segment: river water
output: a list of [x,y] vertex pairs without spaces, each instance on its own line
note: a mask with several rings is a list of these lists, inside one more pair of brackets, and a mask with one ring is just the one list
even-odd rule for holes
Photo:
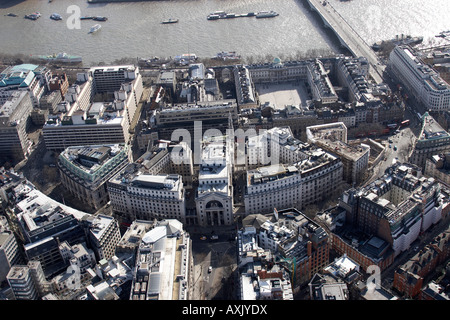
[[[89,4],[86,0],[34,0],[5,0],[0,3],[0,53],[35,55],[62,52],[82,56],[86,65],[102,62],[109,63],[124,57],[166,57],[189,53],[194,53],[201,57],[210,57],[221,51],[236,51],[244,57],[269,55],[287,58],[314,50],[322,52],[336,52],[340,50],[337,42],[322,28],[322,24],[302,0],[177,0]],[[393,37],[397,34],[410,34],[414,36],[424,36],[424,43],[436,44],[448,41],[433,36],[444,30],[450,30],[450,0],[425,1],[421,0],[354,0],[350,1],[328,0],[336,9],[368,43]],[[99,15],[108,17],[108,21],[100,22],[103,28],[94,34],[88,34],[90,27],[97,22],[86,20],[81,21],[80,28],[68,28],[67,23],[73,12],[67,12],[68,6],[77,5],[82,15]],[[249,17],[223,20],[210,21],[205,18],[210,13],[218,10],[240,13],[274,10],[280,14],[276,18],[258,19]],[[36,21],[24,19],[23,15],[39,11],[43,16]],[[63,21],[53,21],[48,17],[55,12],[63,16]],[[160,24],[168,18],[177,18],[180,22],[173,24]],[[18,17],[5,16],[8,12],[16,13]]]

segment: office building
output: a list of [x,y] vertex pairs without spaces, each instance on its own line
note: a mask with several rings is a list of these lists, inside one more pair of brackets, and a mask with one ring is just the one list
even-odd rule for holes
[[77,243],[86,242],[85,232],[80,222],[87,213],[74,209],[56,201],[45,195],[39,191],[29,182],[25,180],[21,183],[16,185],[10,192],[17,200],[11,205],[14,209],[16,213],[18,221],[20,235],[23,240],[24,244],[23,248],[27,261],[36,260],[40,262],[47,278],[65,269],[65,264],[59,252],[59,243],[66,241],[71,245]]
[[353,184],[358,184],[364,181],[366,171],[368,171],[370,151],[370,146],[365,144],[355,145],[351,145],[347,144],[347,129],[344,123],[340,122],[334,123],[307,127],[306,132],[309,143],[313,143],[327,151],[332,153],[338,156],[342,162],[343,166],[343,179],[348,183]]
[[450,158],[449,160],[450,153],[445,153],[443,154],[437,154],[432,156],[426,160],[424,175],[432,177],[445,184],[446,185],[450,185],[450,176],[449,172],[450,166]]
[[436,283],[435,281],[432,281],[425,286],[421,291],[420,298],[420,300],[442,300],[440,301],[450,300],[450,296],[448,292],[445,291],[445,286],[441,284]]
[[272,212],[273,208],[284,209],[293,207],[298,208],[302,208],[302,190],[301,177],[297,167],[293,166],[275,165],[263,167],[247,171],[245,191],[244,197],[245,209],[245,214],[252,214],[259,213],[263,214]]
[[46,111],[50,113],[57,113],[58,111],[58,104],[62,102],[64,97],[63,95],[62,97],[60,92],[55,90],[56,91],[51,91],[48,93],[42,96],[40,100],[40,106],[39,110]]
[[348,285],[341,280],[334,277],[328,274],[322,274],[318,273],[313,276],[312,280],[308,283],[310,295],[310,300],[327,301],[335,301],[350,300]]
[[119,300],[119,297],[115,291],[108,283],[106,280],[104,280],[97,283],[92,284],[86,287],[87,296],[87,300],[102,301]]
[[450,136],[448,132],[444,130],[436,120],[426,112],[421,118],[421,122],[422,127],[418,137],[415,141],[413,147],[414,148],[410,156],[409,162],[416,165],[425,170],[426,160],[437,154],[449,152],[450,150]]
[[246,67],[250,73],[252,81],[256,84],[269,83],[279,83],[297,81],[307,79],[307,69],[308,61],[288,61],[282,62],[279,58],[275,58],[272,63],[260,64],[251,64]]
[[61,243],[59,247],[60,253],[66,265],[71,266],[76,270],[78,270],[82,274],[86,272],[88,268],[94,267],[96,263],[96,258],[93,250],[86,247],[85,243],[82,243],[71,245],[66,241]]
[[104,206],[109,200],[107,191],[106,182],[129,163],[130,158],[130,154],[128,146],[123,144],[115,144],[112,145],[76,146],[67,148],[59,155],[58,162],[58,167],[62,183],[67,190],[81,201],[97,210]]
[[121,237],[117,220],[112,217],[100,214],[94,216],[90,215],[85,215],[82,219],[82,223],[88,235],[86,240],[90,247],[94,251],[97,262],[103,259],[108,260],[114,256],[117,244],[119,243]]
[[273,263],[274,255],[269,249],[265,249],[259,246],[257,238],[258,236],[255,228],[249,226],[239,230],[237,235],[238,251],[238,266],[239,288],[238,298],[242,300],[293,300],[293,290],[289,274],[279,265]]
[[307,132],[308,142],[313,143],[320,139],[336,141],[340,141],[347,144],[347,126],[342,122],[335,122],[326,124],[311,126],[307,127]]
[[190,272],[192,264],[192,256],[191,241],[189,235],[183,228],[183,224],[177,220],[173,219],[166,219],[157,223],[155,227],[145,233],[139,246],[134,270],[130,295],[130,300],[189,300],[189,288],[191,285],[191,276]]
[[[124,218],[132,221],[136,219],[167,218],[179,219],[185,223],[190,223],[194,221],[186,221],[185,210],[185,187],[191,187],[194,180],[194,170],[192,152],[184,141],[179,144],[161,141],[154,145],[136,161],[130,164],[108,181],[107,186],[113,210]],[[136,194],[131,190],[139,190],[144,194]]]
[[329,104],[336,103],[338,100],[338,96],[328,76],[329,71],[324,68],[323,62],[316,58],[314,61],[307,64],[307,79],[309,84],[310,84],[312,99],[318,102],[323,106]]
[[0,73],[0,105],[6,102],[13,92],[18,91],[22,91],[28,93],[34,107],[38,107],[41,96],[47,92],[50,78],[51,78],[51,72],[47,67],[30,64],[22,64],[8,67]]
[[439,73],[428,65],[421,59],[420,59],[410,46],[396,46],[389,56],[389,65],[394,75],[408,90],[411,95],[415,96],[416,99],[421,102],[427,111],[447,111],[450,106],[450,86],[440,77]]
[[[185,134],[185,129],[189,133],[191,142],[196,139],[198,134],[201,138],[208,129],[212,129],[221,130],[223,134],[229,126],[229,119],[232,119],[233,124],[237,124],[238,120],[238,105],[235,100],[229,99],[223,100],[204,101],[193,103],[177,103],[172,106],[167,105],[163,105],[159,110],[155,110],[151,115],[149,121],[152,132],[158,132],[158,138],[166,140],[177,141],[180,139],[180,133]],[[183,132],[177,132],[177,129],[183,129]],[[189,145],[192,149],[194,145]]]
[[[289,127],[273,128],[257,136],[248,139],[247,148],[248,166],[263,163],[268,163],[272,165],[248,171],[248,178],[246,182],[246,189],[244,197],[246,205],[246,211],[254,213],[259,212],[267,214],[266,210],[271,211],[270,206],[278,204],[281,208],[287,208],[289,199],[294,200],[290,205],[299,209],[328,198],[332,195],[337,186],[341,185],[343,177],[343,163],[337,156],[322,149],[294,138]],[[276,190],[278,186],[283,186],[289,193]],[[284,164],[282,167],[276,164]]]
[[[12,266],[20,264],[24,261],[19,250],[18,244],[13,232],[8,229],[4,228],[0,226],[0,283],[6,280],[6,276],[8,273]],[[2,215],[0,218],[6,220]]]
[[329,262],[329,245],[328,241],[329,237],[326,231],[316,223],[297,210],[293,209],[278,210],[274,209],[273,213],[269,215],[249,215],[243,219],[243,227],[254,227],[258,236],[258,244],[261,248],[270,250],[275,258],[275,262],[279,262],[285,269],[289,271],[293,288],[309,281],[314,274],[322,270]]
[[62,99],[63,99],[68,90],[69,86],[68,75],[67,77],[66,73],[61,73],[63,74],[53,74],[49,80],[48,84],[49,86],[49,91],[53,92],[57,92],[61,98]]
[[[94,87],[96,93],[113,93],[120,90],[122,88],[123,84],[132,80],[140,78],[140,71],[138,67],[131,65],[122,65],[118,66],[106,66],[92,67],[89,71],[93,77]],[[141,88],[138,89],[137,96],[141,96],[142,92],[138,92],[143,89]],[[136,100],[136,105],[138,102]]]
[[133,256],[132,260],[134,261],[143,237],[149,231],[155,227],[157,222],[156,220],[134,220],[124,233],[121,239],[116,248],[116,255],[122,255],[120,254],[129,255]]
[[380,239],[371,243],[381,248],[386,247],[383,242],[391,246],[395,256],[410,248],[411,244],[417,239],[420,233],[425,231],[432,225],[437,223],[442,217],[442,210],[445,202],[441,197],[441,186],[435,179],[423,177],[419,168],[412,165],[397,163],[386,170],[385,175],[364,188],[347,190],[342,196],[340,205],[347,210],[346,222],[356,229],[369,236],[374,236]]
[[258,102],[256,96],[256,94],[252,80],[251,75],[247,67],[242,65],[236,65],[233,71],[238,105],[240,109],[254,108],[258,106]]
[[19,162],[27,157],[31,151],[31,142],[28,137],[27,132],[30,122],[30,115],[33,109],[33,104],[27,91],[14,91],[8,95],[8,97],[6,101],[0,105],[0,160],[6,160],[15,163]]
[[376,102],[381,102],[374,94],[372,88],[367,80],[367,78],[369,67],[369,63],[365,57],[354,58],[348,57],[337,57],[337,73],[338,83],[342,86],[348,88],[348,101],[353,102],[362,102],[370,105]]
[[165,174],[155,175],[147,173],[145,166],[139,167],[135,169],[133,164],[128,166],[108,181],[108,190],[112,207],[114,211],[120,214],[125,218],[131,221],[137,219],[149,220],[154,218],[159,219],[177,219],[183,222],[185,221],[185,204],[183,183],[180,175],[170,174]]
[[29,268],[25,265],[16,265],[11,268],[7,276],[8,283],[12,290],[14,295],[15,300],[38,300],[39,296],[35,283],[31,275]]
[[[44,141],[48,150],[62,150],[70,146],[103,144],[130,143],[133,129],[136,123],[135,114],[143,92],[142,77],[137,67],[129,66],[114,66],[109,68],[103,67],[91,68],[88,72],[77,74],[77,82],[68,88],[65,99],[69,108],[47,121],[43,128]],[[104,102],[93,102],[95,94],[105,98]]]
[[246,152],[247,150],[247,163],[249,168],[263,165],[289,164],[293,164],[308,158],[308,156],[305,152],[307,145],[294,137],[290,128],[288,127],[275,127],[268,130],[260,130],[259,134],[248,138]]
[[10,287],[14,295],[15,300],[37,300],[43,296],[45,292],[43,286],[45,282],[45,277],[41,266],[38,261],[31,261],[25,265],[16,265],[12,267],[7,276],[7,280]]
[[414,298],[419,296],[426,283],[425,279],[428,275],[433,274],[439,265],[445,263],[450,256],[450,251],[449,247],[450,243],[450,230],[448,229],[431,241],[431,243],[420,249],[415,256],[401,266],[395,271],[393,285],[396,290],[409,298]]
[[177,89],[177,82],[176,73],[175,71],[167,70],[163,70],[159,72],[156,82],[156,85],[158,85],[164,88],[169,94],[169,96],[175,94],[175,93]]

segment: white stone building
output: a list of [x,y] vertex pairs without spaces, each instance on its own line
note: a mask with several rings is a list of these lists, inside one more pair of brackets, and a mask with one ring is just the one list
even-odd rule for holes
[[421,60],[409,46],[397,46],[391,53],[389,59],[389,64],[394,74],[409,90],[418,100],[422,102],[426,109],[432,111],[447,111],[450,107],[450,85],[443,80],[439,75],[439,73]]
[[248,171],[246,179],[247,183],[244,199],[246,214],[252,214],[259,213],[263,214],[272,212],[274,208],[283,209],[292,207],[301,208],[302,204],[302,195],[301,176],[295,166],[274,165],[263,167],[253,170]]
[[[182,222],[186,220],[185,213],[185,199],[183,183],[180,175],[168,174],[154,175],[145,173],[145,170],[139,171],[134,171],[132,164],[114,177],[108,183],[108,190],[110,197],[111,205],[114,211],[123,214],[124,218],[131,220],[140,219],[147,220],[155,218],[158,219],[176,219]],[[129,170],[133,172],[127,172]]]
[[233,166],[233,149],[228,138],[226,143],[220,140],[208,139],[202,142],[201,161],[198,179],[198,184],[197,194],[195,199],[197,212],[198,223],[203,226],[210,225],[231,225],[233,222],[233,186],[232,182]]

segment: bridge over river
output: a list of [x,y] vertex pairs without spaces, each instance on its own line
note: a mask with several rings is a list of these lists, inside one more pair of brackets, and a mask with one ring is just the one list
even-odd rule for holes
[[370,65],[369,73],[376,83],[378,84],[383,82],[382,74],[386,66],[382,64],[375,52],[373,50],[358,34],[347,22],[333,7],[327,0],[307,0],[312,10],[317,12],[321,17],[326,27],[327,27],[334,31],[342,46],[346,47],[355,57],[363,56],[367,58]]

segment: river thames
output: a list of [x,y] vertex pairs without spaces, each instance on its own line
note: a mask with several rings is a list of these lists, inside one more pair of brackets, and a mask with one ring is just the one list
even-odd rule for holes
[[[109,63],[124,57],[171,57],[185,53],[194,53],[200,57],[211,57],[221,51],[235,51],[243,57],[252,57],[276,56],[287,59],[313,51],[330,53],[340,51],[339,44],[322,25],[303,0],[286,0],[280,1],[258,0],[183,0],[106,3],[90,4],[85,0],[26,0],[5,0],[0,5],[0,53],[35,55],[63,52],[82,56],[84,64]],[[450,30],[450,6],[448,0],[421,1],[417,0],[366,0],[350,1],[328,0],[368,44],[400,34],[424,37],[424,44],[435,44],[450,42],[433,36],[444,30]],[[66,10],[74,4],[80,9],[81,15],[106,16],[109,21],[99,22],[103,28],[94,34],[88,34],[90,27],[97,22],[90,20],[81,20],[79,28],[70,28],[67,23],[73,13]],[[242,13],[275,10],[280,16],[264,19],[250,17],[211,21],[206,19],[208,14],[220,10],[236,13]],[[25,15],[37,11],[43,15],[36,21],[24,19]],[[52,13],[59,13],[63,18],[62,22],[49,19]],[[177,24],[160,24],[168,18],[179,19]],[[15,17],[4,16],[10,12],[19,15]]]

